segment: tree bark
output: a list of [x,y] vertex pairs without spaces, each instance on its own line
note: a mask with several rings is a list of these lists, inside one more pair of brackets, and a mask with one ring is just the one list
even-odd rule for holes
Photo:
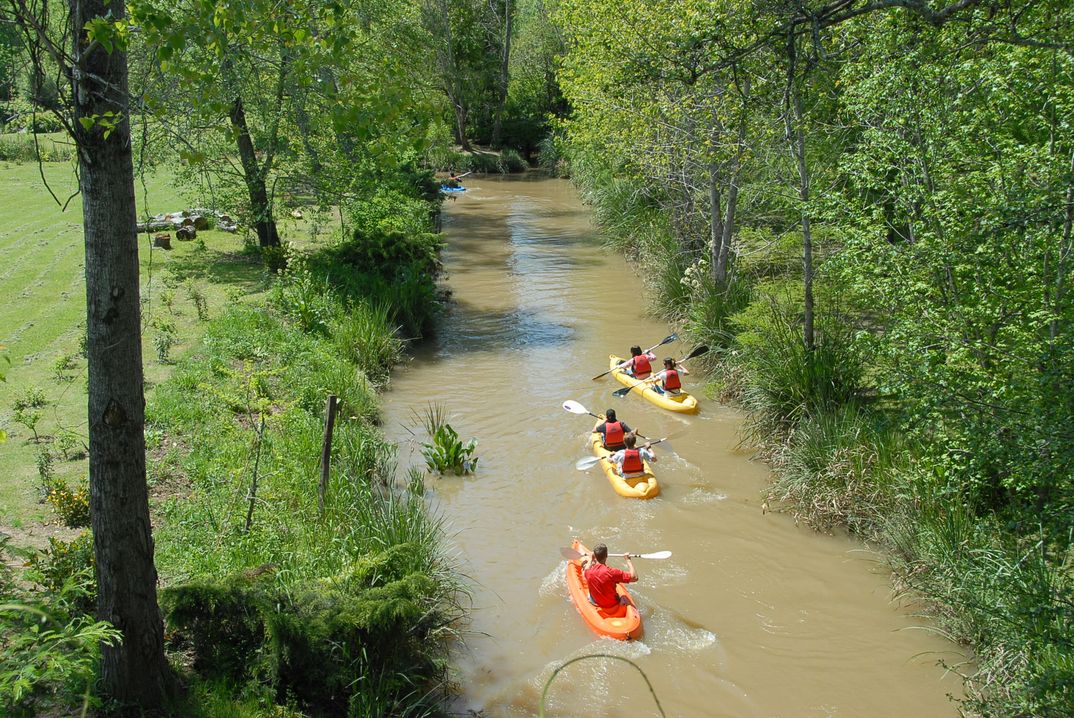
[[502,120],[509,88],[509,67],[511,47],[511,41],[513,26],[513,11],[510,0],[504,0],[504,27],[503,44],[497,90],[497,105],[494,117],[494,122],[491,141],[492,146],[498,148],[502,147]]
[[720,186],[720,179],[719,164],[714,160],[710,160],[708,168],[708,174],[710,209],[710,268],[712,279],[718,283],[722,284],[720,277],[721,271],[720,258],[722,254],[722,244],[724,237],[722,198]]
[[815,348],[812,239],[808,206],[810,198],[810,178],[806,158],[804,131],[802,127],[803,113],[800,93],[795,82],[796,56],[795,36],[792,31],[788,37],[787,54],[788,58],[787,95],[785,118],[786,137],[794,157],[799,177],[799,196],[801,204],[801,224],[803,239],[803,342],[806,349],[811,351]]
[[[121,645],[103,648],[100,676],[104,695],[149,710],[161,706],[173,686],[172,676],[163,651],[163,626],[156,595],[156,574],[147,494],[144,431],[144,404],[139,299],[139,270],[132,154],[128,117],[128,75],[126,54],[118,49],[109,54],[99,46],[80,56],[89,43],[83,29],[91,18],[123,19],[125,9],[122,0],[71,0],[72,26],[79,29],[73,53],[77,61],[72,70],[75,139],[78,149],[80,190],[82,194],[86,261],[90,508],[96,560],[97,618],[110,622],[124,634]],[[110,111],[120,118],[111,131],[98,120]]]
[[745,148],[746,130],[746,110],[744,106],[737,132],[737,145],[730,168],[726,212],[722,225],[722,236],[720,254],[716,266],[716,279],[720,286],[726,286],[728,279],[731,241],[732,241],[739,190],[739,181]]
[[237,95],[233,101],[230,112],[230,118],[235,135],[241,164],[243,168],[244,179],[247,187],[255,229],[261,247],[273,247],[281,244],[269,201],[265,177],[258,163],[256,153],[249,129],[241,96]]

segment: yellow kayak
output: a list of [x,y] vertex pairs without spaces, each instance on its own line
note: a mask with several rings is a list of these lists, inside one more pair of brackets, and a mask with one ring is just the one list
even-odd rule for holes
[[601,458],[600,465],[616,493],[624,497],[631,498],[648,499],[659,495],[660,489],[658,482],[647,461],[643,461],[645,469],[644,475],[625,478],[619,475],[613,462],[607,458],[612,453],[603,447],[601,436],[598,432],[592,435],[591,447],[595,455]]
[[[695,397],[684,391],[680,391],[678,395],[663,394],[655,390],[651,383],[645,383],[631,391],[630,394],[639,394],[652,403],[666,410],[682,413],[697,413],[699,409],[698,401]],[[610,359],[610,367],[613,375],[618,381],[626,386],[632,386],[639,384],[638,380],[632,378],[623,370],[614,368],[626,360],[611,354]]]

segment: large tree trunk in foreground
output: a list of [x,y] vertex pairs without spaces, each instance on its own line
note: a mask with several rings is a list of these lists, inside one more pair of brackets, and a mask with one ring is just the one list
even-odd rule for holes
[[238,151],[251,206],[251,211],[260,247],[272,247],[281,245],[268,196],[264,173],[260,168],[246,118],[242,97],[236,97],[232,104],[230,115],[232,126],[235,133]]
[[[122,645],[104,648],[101,666],[102,693],[119,701],[149,709],[161,706],[172,684],[170,670],[164,657],[162,621],[157,601],[155,570],[146,481],[143,380],[140,324],[138,251],[132,153],[129,134],[126,55],[118,49],[109,55],[98,45],[74,71],[74,112],[83,208],[86,261],[90,503],[96,560],[98,617],[111,623],[123,633]],[[71,0],[73,27],[82,29],[89,20],[100,17],[123,18],[125,8],[122,0]],[[111,130],[89,119],[116,112],[121,121]],[[82,30],[74,51],[76,58],[87,43]]]

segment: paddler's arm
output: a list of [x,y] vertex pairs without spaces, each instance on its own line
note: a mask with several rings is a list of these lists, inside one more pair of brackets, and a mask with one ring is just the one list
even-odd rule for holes
[[635,582],[639,579],[635,568],[629,555],[625,557],[630,577],[630,582]]

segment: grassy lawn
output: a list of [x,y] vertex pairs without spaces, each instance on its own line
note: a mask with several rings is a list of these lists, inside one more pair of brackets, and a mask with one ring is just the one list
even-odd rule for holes
[[[83,452],[86,439],[86,364],[79,351],[85,320],[84,257],[80,198],[73,199],[64,213],[44,188],[37,163],[0,163],[0,252],[0,341],[11,361],[6,383],[0,383],[0,427],[9,435],[0,452],[0,530],[19,537],[27,527],[58,522],[42,498],[39,459],[45,451],[51,456],[53,473],[73,484],[85,479],[88,465]],[[190,348],[203,333],[195,301],[203,301],[208,315],[213,317],[225,303],[266,292],[270,277],[254,254],[243,252],[243,236],[213,230],[201,232],[196,242],[172,242],[173,250],[150,249],[146,235],[140,235],[143,315],[143,353],[148,393],[171,373],[172,361]],[[135,180],[140,217],[208,204],[179,189],[166,171]],[[77,182],[70,163],[44,163],[44,174],[54,193],[64,202],[73,192]],[[46,403],[32,412],[39,415],[36,441],[30,428],[14,421],[14,402],[37,390]],[[288,217],[280,222],[281,236],[302,246],[311,240],[308,223]],[[159,343],[170,334],[175,338],[163,362],[158,357]]]

